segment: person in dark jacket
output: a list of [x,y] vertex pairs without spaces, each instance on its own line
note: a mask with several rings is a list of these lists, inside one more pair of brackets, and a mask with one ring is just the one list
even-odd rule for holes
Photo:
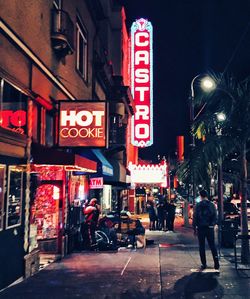
[[215,245],[214,228],[217,222],[217,211],[214,204],[208,200],[208,196],[206,190],[201,190],[200,193],[201,201],[195,205],[193,217],[193,224],[194,234],[198,236],[199,247],[199,251],[201,263],[200,271],[206,269],[207,265],[206,261],[205,242],[206,238],[213,257],[214,263],[214,268],[219,271],[219,260],[216,247]]
[[149,230],[154,230],[156,229],[156,225],[157,217],[155,210],[155,203],[153,201],[149,201],[147,205],[148,212],[149,216]]
[[160,230],[164,229],[164,204],[161,200],[157,205],[156,207],[157,207],[158,222],[157,224],[158,230]]
[[174,232],[174,225],[176,209],[176,204],[175,206],[174,200],[171,199],[169,203],[167,205],[167,228],[168,232]]

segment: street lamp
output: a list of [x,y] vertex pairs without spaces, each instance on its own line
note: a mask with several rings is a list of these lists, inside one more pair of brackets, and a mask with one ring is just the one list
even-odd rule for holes
[[[219,245],[221,248],[221,236],[222,224],[224,217],[224,206],[223,199],[224,201],[223,194],[223,176],[222,163],[222,159],[221,155],[220,155],[218,163],[217,177],[218,195],[218,217],[219,235],[218,237],[219,241]],[[222,112],[218,112],[220,113],[216,113],[216,118],[219,123],[224,122],[226,119],[226,115]],[[216,127],[216,132],[217,136],[223,135],[222,134],[221,126],[218,123]]]
[[[200,113],[204,108],[205,106],[204,104],[203,106],[198,113],[194,117],[194,84],[197,79],[200,78],[200,86],[203,91],[208,92],[212,91],[216,86],[214,81],[211,77],[202,75],[203,74],[198,74],[192,79],[191,84],[191,94],[190,113],[190,119],[191,127],[195,119]],[[195,200],[196,190],[194,179],[193,180],[193,195],[194,199],[192,200]],[[195,145],[195,137],[193,133],[192,136],[192,141],[191,145],[194,149]]]
[[[212,91],[216,86],[214,81],[211,77],[207,76],[203,76],[200,74],[199,74],[192,79],[191,84],[191,94],[190,113],[190,118],[191,126],[193,123],[195,118],[194,113],[194,83],[198,78],[202,77],[200,80],[200,87],[201,87],[203,91],[208,92]],[[195,142],[194,135],[192,135],[192,146],[195,146]],[[198,114],[203,110],[204,106],[203,106],[199,112],[196,114]]]

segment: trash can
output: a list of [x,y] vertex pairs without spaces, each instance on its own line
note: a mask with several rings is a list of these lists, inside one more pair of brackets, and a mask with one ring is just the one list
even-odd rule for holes
[[233,248],[234,246],[235,238],[237,234],[238,230],[238,221],[233,219],[227,219],[223,221],[221,227],[221,247],[228,248]]

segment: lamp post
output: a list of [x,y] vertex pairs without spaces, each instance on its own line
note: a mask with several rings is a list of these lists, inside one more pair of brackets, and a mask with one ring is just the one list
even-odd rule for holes
[[[217,177],[218,195],[218,219],[219,235],[218,233],[219,249],[221,246],[221,237],[222,227],[222,223],[224,216],[223,217],[224,213],[223,194],[223,176],[222,165],[222,161],[221,154],[218,163]],[[222,112],[216,114],[217,121],[220,123],[226,120],[226,115]],[[223,135],[222,134],[220,126],[221,125],[217,125],[216,128],[216,132],[217,136]]]
[[[201,112],[204,109],[205,105],[203,105],[199,111],[196,115],[195,117],[194,113],[194,96],[195,98],[194,89],[194,84],[197,79],[200,78],[200,83],[199,85],[203,91],[207,92],[212,91],[215,87],[215,83],[211,77],[202,75],[203,74],[198,74],[192,79],[191,84],[191,91],[190,114],[190,125],[191,127],[195,119]],[[192,200],[195,200],[196,192],[196,188],[194,178],[193,176],[193,182],[192,186],[193,190],[193,195],[194,199]],[[191,144],[192,150],[195,146],[195,137],[193,133],[192,136],[192,142]]]

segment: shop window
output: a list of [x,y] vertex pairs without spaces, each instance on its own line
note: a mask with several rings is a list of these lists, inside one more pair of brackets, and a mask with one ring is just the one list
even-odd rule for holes
[[5,167],[4,165],[0,165],[0,232],[3,228],[3,224],[4,210],[4,194],[5,178]]
[[79,206],[84,202],[87,200],[89,186],[88,185],[88,180],[86,176],[82,175],[78,175],[76,176],[72,175],[70,178],[69,183],[69,189],[68,187],[69,192],[69,196],[70,204],[74,206]]
[[11,130],[21,134],[27,134],[27,105],[28,97],[16,87],[12,85],[5,80],[0,77],[0,126]]
[[34,204],[32,205],[31,220],[32,224],[36,225],[37,229],[37,239],[40,240],[45,239],[56,238],[58,233],[58,225],[59,217],[58,219],[59,207],[59,201],[61,197],[61,186],[50,183],[42,183],[37,189]]
[[87,35],[86,31],[83,26],[81,21],[80,21],[79,17],[77,17],[76,30],[77,46],[76,59],[76,67],[81,76],[87,81],[87,50],[88,46],[87,41]]
[[15,166],[9,166],[8,182],[7,197],[7,208],[6,227],[8,228],[20,225],[21,223],[22,198],[23,184],[23,173],[21,169]]

